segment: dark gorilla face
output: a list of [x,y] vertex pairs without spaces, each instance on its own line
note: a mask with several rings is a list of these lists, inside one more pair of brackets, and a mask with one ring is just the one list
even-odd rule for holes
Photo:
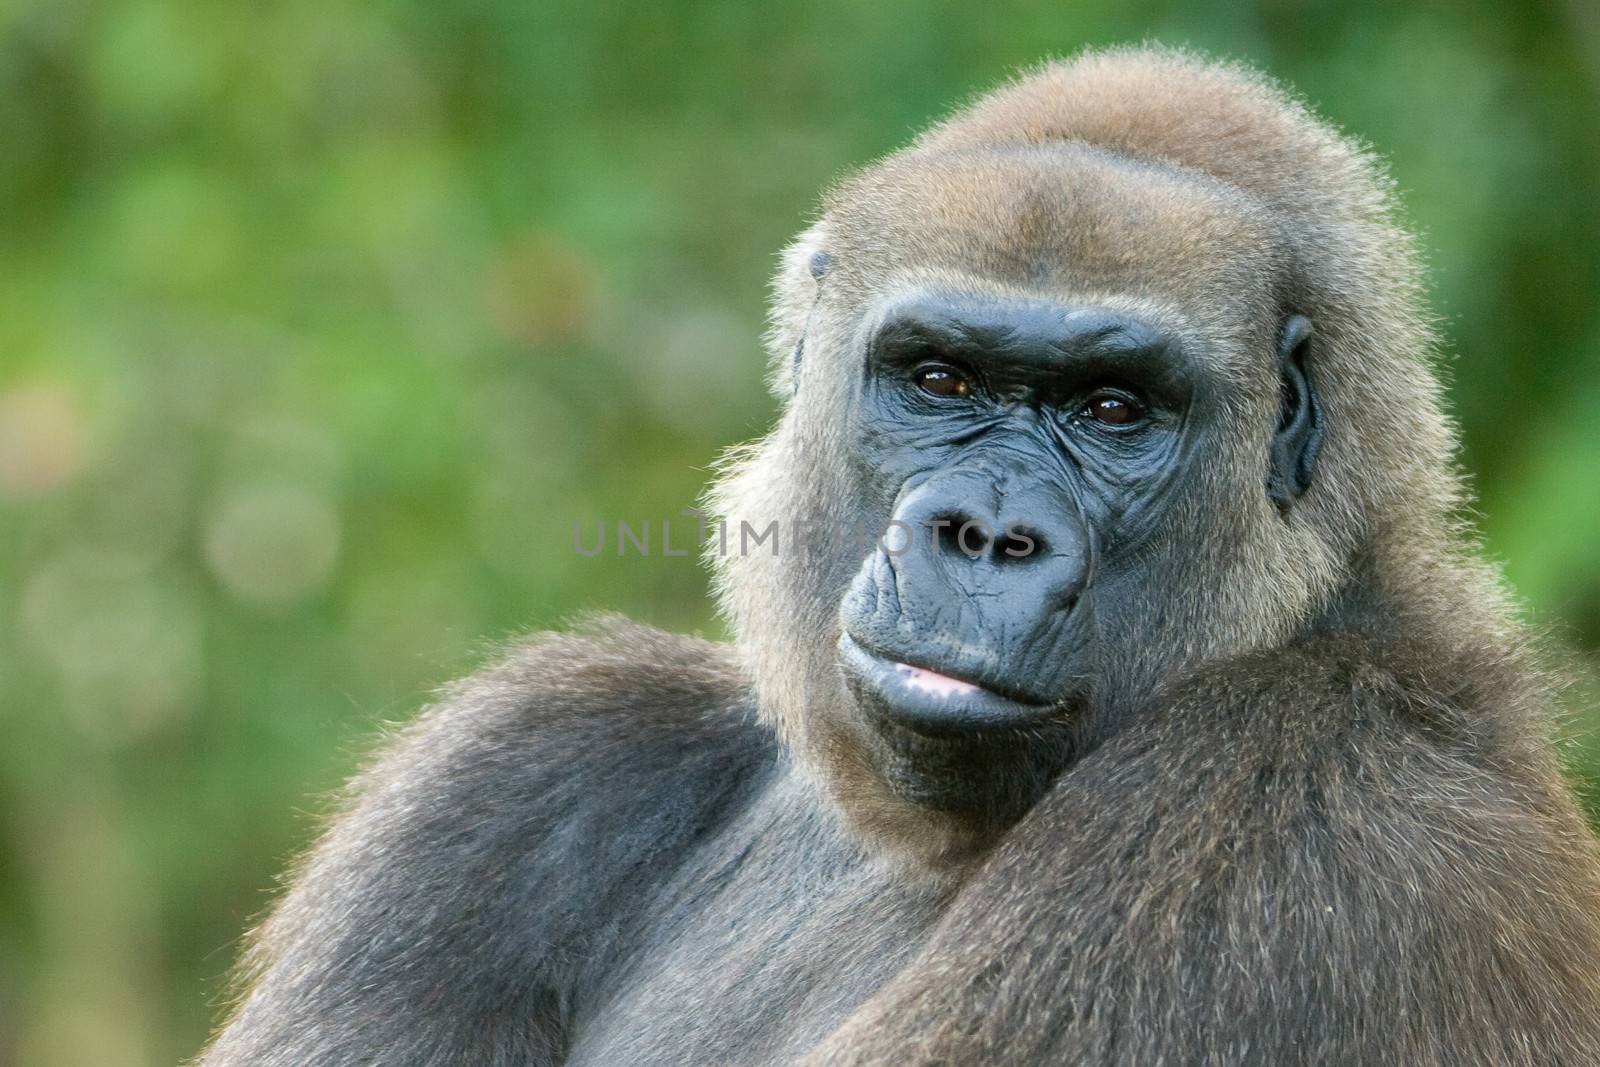
[[768,438],[737,453],[717,487],[715,504],[727,523],[807,528],[802,551],[716,554],[720,593],[739,635],[763,712],[865,837],[933,857],[962,854],[1027,809],[1054,776],[1145,708],[1160,688],[1214,660],[1287,638],[1342,573],[1344,503],[1306,489],[1319,447],[1321,417],[1310,384],[1323,346],[1360,343],[1352,332],[1307,340],[1316,313],[1272,214],[1235,188],[1186,170],[1063,144],[894,156],[841,188],[823,218],[790,250],[778,283],[771,347],[785,414]]
[[[1079,745],[1079,714],[1108,654],[1105,633],[1125,633],[1138,622],[1122,616],[1151,601],[1141,587],[1164,580],[1149,551],[1200,465],[1222,453],[1214,437],[1224,425],[1209,361],[1159,322],[1100,306],[934,289],[903,294],[883,304],[868,330],[862,376],[847,430],[854,476],[883,520],[883,534],[851,584],[840,611],[839,664],[866,722],[877,771],[907,798],[944,810],[1006,820],[1030,802]],[[1307,483],[1317,447],[1319,417],[1301,358],[1310,324],[1295,315],[1281,324],[1278,356],[1284,400],[1262,491],[1286,507]]]

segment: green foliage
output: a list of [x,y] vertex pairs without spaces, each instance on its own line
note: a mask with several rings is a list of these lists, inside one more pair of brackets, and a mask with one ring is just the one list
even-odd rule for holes
[[[595,607],[617,608],[669,627],[716,630],[694,560],[575,554],[572,523],[669,517],[693,503],[719,450],[759,432],[772,414],[758,345],[766,276],[832,176],[894,147],[945,106],[1046,55],[1147,36],[1249,59],[1294,82],[1316,107],[1387,154],[1427,249],[1487,541],[1540,618],[1590,655],[1600,646],[1600,319],[1600,101],[1600,25],[1582,5],[1320,5],[1294,0],[992,5],[898,0],[757,4],[474,0],[435,4],[218,4],[187,0],[0,4],[0,1050],[0,1064],[169,1064],[199,1047],[243,926],[266,905],[274,873],[314,832],[312,795],[337,786],[383,721],[402,717],[499,639]],[[1578,746],[1577,771],[1593,779],[1600,762]]]

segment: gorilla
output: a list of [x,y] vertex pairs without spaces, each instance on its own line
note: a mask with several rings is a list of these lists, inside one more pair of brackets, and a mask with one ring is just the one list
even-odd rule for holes
[[722,521],[806,533],[771,549],[711,553],[732,645],[673,636],[613,618],[522,643],[491,668],[454,685],[371,763],[250,944],[233,1013],[198,1062],[222,1065],[533,1065],[1600,1064],[1600,862],[1549,741],[1561,684],[1472,543],[1415,257],[1378,163],[1260,75],[1175,52],[1129,48],[1047,65],[977,101],[835,189],[779,269],[769,339],[781,416],[768,437],[733,454],[710,496]]

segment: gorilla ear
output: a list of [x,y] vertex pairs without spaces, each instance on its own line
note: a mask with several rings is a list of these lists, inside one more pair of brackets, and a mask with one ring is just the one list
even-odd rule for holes
[[1322,412],[1307,365],[1309,342],[1313,332],[1312,322],[1302,315],[1292,315],[1284,323],[1280,331],[1277,348],[1282,394],[1281,417],[1272,443],[1267,488],[1268,495],[1284,514],[1310,486],[1323,435]]
[[[824,250],[817,250],[810,255],[807,265],[810,275],[819,286],[832,265],[832,255]],[[810,316],[808,316],[805,330],[797,340],[791,356],[791,377],[792,385],[791,392],[798,392],[799,374],[804,354],[805,336],[810,326]],[[820,300],[820,288],[815,299]],[[811,309],[814,315],[815,301]]]

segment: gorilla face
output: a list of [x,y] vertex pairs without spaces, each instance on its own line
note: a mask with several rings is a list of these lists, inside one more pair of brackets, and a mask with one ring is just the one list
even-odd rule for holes
[[932,855],[960,853],[1025,811],[1059,772],[1145,707],[1158,689],[1213,660],[1286,638],[1333,588],[1344,550],[1328,532],[1347,513],[1307,489],[1323,432],[1306,317],[1320,314],[1297,279],[1301,267],[1261,204],[1206,176],[1069,144],[895,156],[846,185],[788,255],[778,283],[771,347],[785,414],[768,438],[734,456],[714,497],[725,522],[798,527],[825,515],[830,536],[805,538],[806,552],[715,554],[721,594],[746,651],[761,708],[865,836]]
[[[876,547],[861,564],[840,608],[839,665],[871,734],[878,773],[921,803],[950,811],[982,806],[994,817],[1030,801],[1075,745],[1075,719],[1112,648],[1107,636],[1137,630],[1141,620],[1124,617],[1157,599],[1141,588],[1168,573],[1152,563],[1151,550],[1203,465],[1221,454],[1223,387],[1193,344],[1154,320],[1101,306],[936,289],[912,291],[885,301],[868,330],[861,378],[846,432],[854,478],[888,520]],[[1285,509],[1309,482],[1320,436],[1320,411],[1302,360],[1310,323],[1292,315],[1278,331],[1283,403],[1262,492]]]

